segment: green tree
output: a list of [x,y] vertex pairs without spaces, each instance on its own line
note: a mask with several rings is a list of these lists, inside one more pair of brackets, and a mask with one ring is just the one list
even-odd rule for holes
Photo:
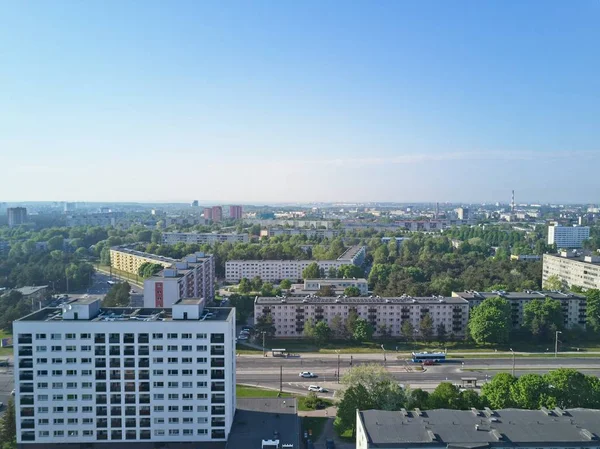
[[548,402],[548,383],[540,374],[529,373],[521,376],[511,385],[510,390],[511,401],[516,407],[524,409],[539,409],[540,407],[549,405]]
[[553,340],[555,335],[556,330],[562,329],[563,321],[562,309],[560,301],[549,298],[543,300],[535,300],[527,302],[523,308],[523,327],[529,330],[535,338],[545,341]]
[[570,408],[585,407],[590,399],[591,388],[588,378],[583,374],[573,369],[563,368],[550,371],[543,376],[548,385],[549,396],[554,399],[554,404],[561,408]]
[[495,375],[491,381],[484,384],[481,389],[481,395],[487,403],[489,403],[491,408],[496,409],[508,408],[514,406],[511,396],[511,387],[516,381],[515,377],[508,373],[500,373]]
[[346,287],[343,294],[349,297],[356,297],[361,296],[361,294],[359,288],[355,286],[348,286],[350,287]]
[[303,334],[306,338],[313,339],[315,338],[315,323],[313,319],[311,318],[307,318],[304,323],[303,330]]
[[354,334],[359,317],[356,311],[352,309],[348,312],[348,316],[346,317],[345,324],[346,331],[349,336],[353,336]]
[[356,410],[365,410],[375,408],[371,394],[363,384],[358,384],[346,388],[343,392],[342,398],[338,404],[337,412],[334,424],[338,433],[342,433],[351,430],[353,438],[356,430]]
[[394,378],[389,371],[379,364],[372,363],[370,364],[359,365],[353,367],[342,376],[341,383],[346,387],[355,386],[362,383],[369,391],[374,391],[375,387],[380,384],[386,382],[394,382]]
[[64,247],[64,238],[61,236],[54,236],[47,241],[47,246],[49,251],[61,250],[62,251]]
[[14,443],[14,448],[16,448],[16,421],[15,406],[13,398],[9,397],[5,412],[1,419],[0,426],[0,441],[5,444],[8,442]]
[[342,316],[339,314],[335,314],[330,321],[329,326],[331,330],[331,334],[332,338],[337,339],[344,339],[347,335],[347,333]]
[[246,278],[242,278],[238,286],[238,292],[242,294],[246,294],[251,292],[252,290],[252,285],[250,281]]
[[502,343],[508,341],[511,324],[511,315],[510,306],[507,300],[499,297],[493,297],[485,300],[478,306],[470,311],[469,330],[471,336],[475,342],[479,344]]
[[247,296],[237,294],[233,294],[228,297],[230,306],[235,307],[236,313],[236,322],[239,324],[246,324],[247,320],[253,314],[254,310],[254,298]]
[[262,279],[258,276],[255,276],[252,280],[251,282],[252,286],[252,291],[258,292],[261,290],[263,283]]
[[155,275],[159,272],[164,268],[162,265],[154,263],[148,262],[144,262],[146,263],[142,263],[138,269],[138,275],[143,278],[147,279]]
[[331,297],[335,296],[335,292],[332,286],[330,285],[322,285],[316,293],[317,296],[324,297]]
[[426,340],[432,339],[431,338],[433,334],[433,321],[430,315],[428,313],[423,316],[420,322],[420,333],[422,337]]
[[319,265],[315,262],[311,262],[303,271],[302,274],[304,279],[317,279],[321,278],[321,273]]
[[312,391],[310,391],[307,396],[305,400],[305,406],[310,410],[315,410],[319,404],[320,401],[316,392]]
[[408,341],[414,337],[414,327],[410,320],[404,320],[401,325],[401,333],[404,338]]
[[548,277],[548,278],[544,283],[543,288],[546,290],[553,290],[560,291],[566,288],[563,282],[558,276],[559,275],[552,275]]
[[353,339],[360,342],[371,341],[373,336],[374,330],[371,324],[367,320],[359,318],[356,323],[353,335]]
[[463,405],[459,388],[448,382],[441,382],[429,396],[429,408],[434,409],[462,409]]
[[290,280],[288,279],[283,279],[280,284],[280,288],[283,290],[287,290],[291,288],[292,284]]
[[266,337],[270,337],[274,336],[276,331],[275,327],[273,323],[273,319],[271,314],[266,314],[268,315],[263,315],[258,317],[254,326],[255,334],[257,338],[262,338],[262,332],[265,332]]
[[589,328],[595,332],[600,332],[600,289],[590,289],[585,292],[586,300],[586,304],[587,324]]
[[105,297],[103,301],[103,307],[125,307],[129,305],[131,287],[129,283],[125,282],[121,282],[113,285]]
[[338,272],[338,277],[350,279],[351,278],[360,278],[364,277],[364,269],[358,266],[354,265],[347,264],[349,265],[343,265],[339,267]]
[[486,406],[485,401],[481,398],[477,392],[471,389],[460,392],[460,400],[464,409],[468,409],[472,408],[481,409]]
[[410,391],[410,393],[408,396],[407,408],[412,410],[417,408],[422,409],[427,409],[429,404],[429,396],[430,396],[428,392],[421,389],[415,389]]
[[391,266],[387,264],[379,264],[375,263],[372,267],[368,279],[368,283],[371,289],[378,291],[382,291],[386,287],[388,283],[391,270]]
[[260,292],[261,296],[269,297],[271,296],[275,296],[275,291],[272,283],[266,282],[264,282],[261,287]]
[[140,230],[136,235],[136,240],[139,242],[146,242],[150,243],[152,240],[152,231],[150,230]]
[[314,339],[317,344],[322,345],[328,341],[331,335],[331,330],[328,325],[326,321],[319,321],[314,327]]
[[437,341],[441,342],[445,342],[446,341],[447,333],[446,328],[443,322],[440,322],[436,328],[436,337]]

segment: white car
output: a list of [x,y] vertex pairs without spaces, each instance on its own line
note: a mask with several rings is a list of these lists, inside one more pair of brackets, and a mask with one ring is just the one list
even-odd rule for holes
[[318,376],[314,374],[314,373],[306,371],[305,372],[301,372],[299,373],[299,377],[308,378],[314,378]]
[[248,340],[248,336],[246,335],[240,335],[238,338],[238,340]]
[[329,392],[329,390],[320,386],[315,385],[311,385],[308,387],[308,391],[316,392],[325,393]]

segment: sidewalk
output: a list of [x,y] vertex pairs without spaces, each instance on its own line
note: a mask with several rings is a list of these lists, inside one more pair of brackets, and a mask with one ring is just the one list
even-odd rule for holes
[[[448,352],[449,357],[458,356],[466,358],[479,358],[480,356],[501,357],[511,358],[513,353],[506,351],[498,351],[496,352]],[[339,355],[342,360],[348,360],[351,356],[353,360],[366,360],[383,361],[383,353],[360,353],[352,354],[344,353]],[[299,352],[301,359],[338,359],[337,353]],[[412,355],[408,352],[397,352],[386,351],[387,361],[392,362],[401,359],[408,359]],[[515,352],[515,356],[527,356],[545,358],[554,358],[554,353],[542,352]],[[580,352],[574,351],[559,352],[559,356],[576,356],[587,357],[590,355],[596,355],[600,357],[600,351]],[[246,358],[262,358],[263,354],[241,354],[237,357]],[[262,351],[262,346],[248,343],[243,344]]]

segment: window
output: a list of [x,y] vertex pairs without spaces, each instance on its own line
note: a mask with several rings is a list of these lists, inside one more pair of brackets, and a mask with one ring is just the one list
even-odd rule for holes
[[61,334],[51,334],[51,340],[61,340]]
[[178,351],[178,346],[176,345],[169,345],[167,348],[167,350],[172,352],[174,351]]
[[153,397],[154,400],[164,400],[164,394],[160,393],[162,394],[154,394]]
[[164,412],[164,406],[154,406],[153,409],[154,412]]
[[197,333],[196,335],[196,339],[205,339],[207,338],[207,334],[205,333]]
[[[93,431],[91,430],[83,430],[83,436],[93,436]],[[91,422],[89,423],[90,425],[91,423]],[[87,424],[87,423],[83,423],[86,424]]]
[[67,370],[66,373],[67,376],[76,376],[77,374],[77,370]]
[[45,437],[49,437],[49,431],[39,431],[38,436],[43,438]]
[[52,358],[52,364],[62,364],[62,359],[60,358]]
[[205,345],[197,345],[196,347],[196,351],[207,351],[207,346]]
[[40,382],[37,384],[37,388],[40,389],[47,389],[48,387],[48,383],[46,382]]
[[58,352],[62,351],[62,346],[52,346],[51,349],[52,352]]
[[36,339],[46,339],[46,334],[36,334]]
[[172,370],[168,370],[168,375],[171,376],[177,376],[178,374],[178,370],[174,369]]
[[71,394],[67,395],[67,400],[70,401],[76,401],[78,397],[78,395],[74,394]]
[[197,412],[206,412],[208,408],[208,406],[197,406]]
[[47,407],[38,407],[37,412],[43,414],[47,413],[49,412],[49,408]]
[[185,412],[192,412],[193,410],[193,406],[185,405],[187,406],[182,406],[182,411]]
[[90,358],[82,358],[81,361],[82,364],[90,364],[92,363],[92,359]]
[[75,358],[67,358],[66,361],[67,364],[73,364],[77,363],[77,359]]
[[77,413],[78,411],[78,407],[74,406],[70,406],[68,407],[67,408],[67,413]]
[[208,421],[208,417],[200,417],[198,418],[197,419],[197,423],[201,424],[209,422]]
[[48,371],[46,370],[38,370],[37,373],[38,376],[46,376],[48,375]]
[[82,395],[82,400],[85,401],[89,401],[93,399],[93,396],[90,394],[86,394]]
[[197,372],[197,375],[207,375],[207,370],[205,369],[199,369],[195,372]]
[[87,345],[82,345],[81,347],[81,351],[87,352],[91,351],[91,346]]
[[67,333],[65,336],[66,339],[68,340],[72,340],[76,338],[76,334],[72,333]]
[[81,373],[82,376],[90,376],[92,375],[92,371],[90,370],[82,370]]
[[162,370],[153,370],[153,374],[157,376],[162,376],[164,373],[164,371]]
[[205,393],[198,393],[197,395],[197,399],[207,399],[207,394]]
[[185,376],[191,376],[193,374],[193,370],[189,369],[184,369],[186,370],[182,370],[182,375]]
[[179,382],[168,382],[168,387],[171,388],[178,388],[179,386]]
[[56,418],[53,420],[53,424],[64,424],[64,419],[62,418]]
[[91,334],[89,333],[81,333],[80,335],[80,339],[91,339]]
[[162,429],[158,429],[154,430],[154,435],[157,436],[163,436],[165,435],[165,431]]
[[164,382],[155,381],[154,383],[153,381],[153,387],[156,388],[163,388],[164,386]]
[[200,381],[202,382],[197,382],[197,387],[202,388],[208,387],[207,386],[207,382],[205,381]]
[[183,333],[181,336],[182,339],[190,339],[192,338],[192,334],[190,333]]
[[207,358],[203,357],[199,358],[197,358],[197,363],[207,363]]
[[183,429],[183,435],[193,435],[193,429]]
[[169,394],[168,397],[169,400],[179,400],[179,394],[173,393],[171,394]]
[[154,345],[153,347],[153,351],[163,351],[163,348],[165,348],[161,345]]
[[173,364],[177,364],[178,362],[178,358],[168,358],[168,363]]
[[63,437],[64,435],[64,431],[60,430],[55,430],[53,434],[54,437]]
[[73,352],[77,350],[76,346],[66,346],[66,351],[69,352]]
[[164,363],[164,359],[161,357],[159,358],[153,358],[153,363],[157,364]]
[[183,393],[182,395],[182,399],[185,400],[192,400],[193,398],[193,393]]
[[161,333],[153,333],[152,336],[153,339],[163,339],[163,334]]
[[62,370],[53,370],[52,372],[52,376],[62,376],[63,373]]
[[208,432],[208,430],[206,429],[198,429],[197,432],[198,435],[206,435]]
[[37,358],[36,361],[37,364],[46,364],[48,360],[47,358]]
[[45,346],[36,346],[36,351],[39,352],[45,352],[47,351],[47,347]]
[[184,352],[191,352],[192,350],[192,346],[190,345],[183,345],[181,349]]
[[192,388],[193,386],[193,382],[189,381],[187,382],[182,382],[182,388]]
[[78,418],[70,418],[67,420],[67,424],[74,425],[78,424]]
[[66,388],[69,389],[73,389],[77,388],[77,382],[69,382],[66,384]]
[[193,418],[191,417],[186,417],[182,418],[182,423],[185,424],[189,424],[193,423]]
[[171,424],[178,424],[179,422],[179,418],[177,417],[171,417],[170,419],[169,417],[168,423]]
[[184,364],[188,364],[192,363],[192,360],[194,360],[190,357],[185,357],[181,359],[181,362]]
[[38,401],[47,401],[48,399],[48,395],[38,395],[37,398]]
[[153,422],[155,423],[153,424],[164,424],[164,418],[162,417],[158,418],[154,418]]
[[[82,407],[82,412],[85,413],[92,413],[93,411],[93,407],[89,406],[86,406]],[[85,419],[84,420],[85,422]]]
[[54,382],[56,383],[52,383],[52,388],[55,389],[62,389],[63,387],[63,383],[61,382]]
[[175,405],[172,405],[168,407],[168,411],[171,412],[177,412],[179,411],[179,407]]

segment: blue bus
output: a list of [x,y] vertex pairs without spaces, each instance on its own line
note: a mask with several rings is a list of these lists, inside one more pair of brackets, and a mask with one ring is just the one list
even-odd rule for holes
[[442,352],[422,352],[418,353],[414,352],[412,354],[412,361],[415,363],[423,363],[427,362],[434,363],[444,362],[446,359],[446,353]]

